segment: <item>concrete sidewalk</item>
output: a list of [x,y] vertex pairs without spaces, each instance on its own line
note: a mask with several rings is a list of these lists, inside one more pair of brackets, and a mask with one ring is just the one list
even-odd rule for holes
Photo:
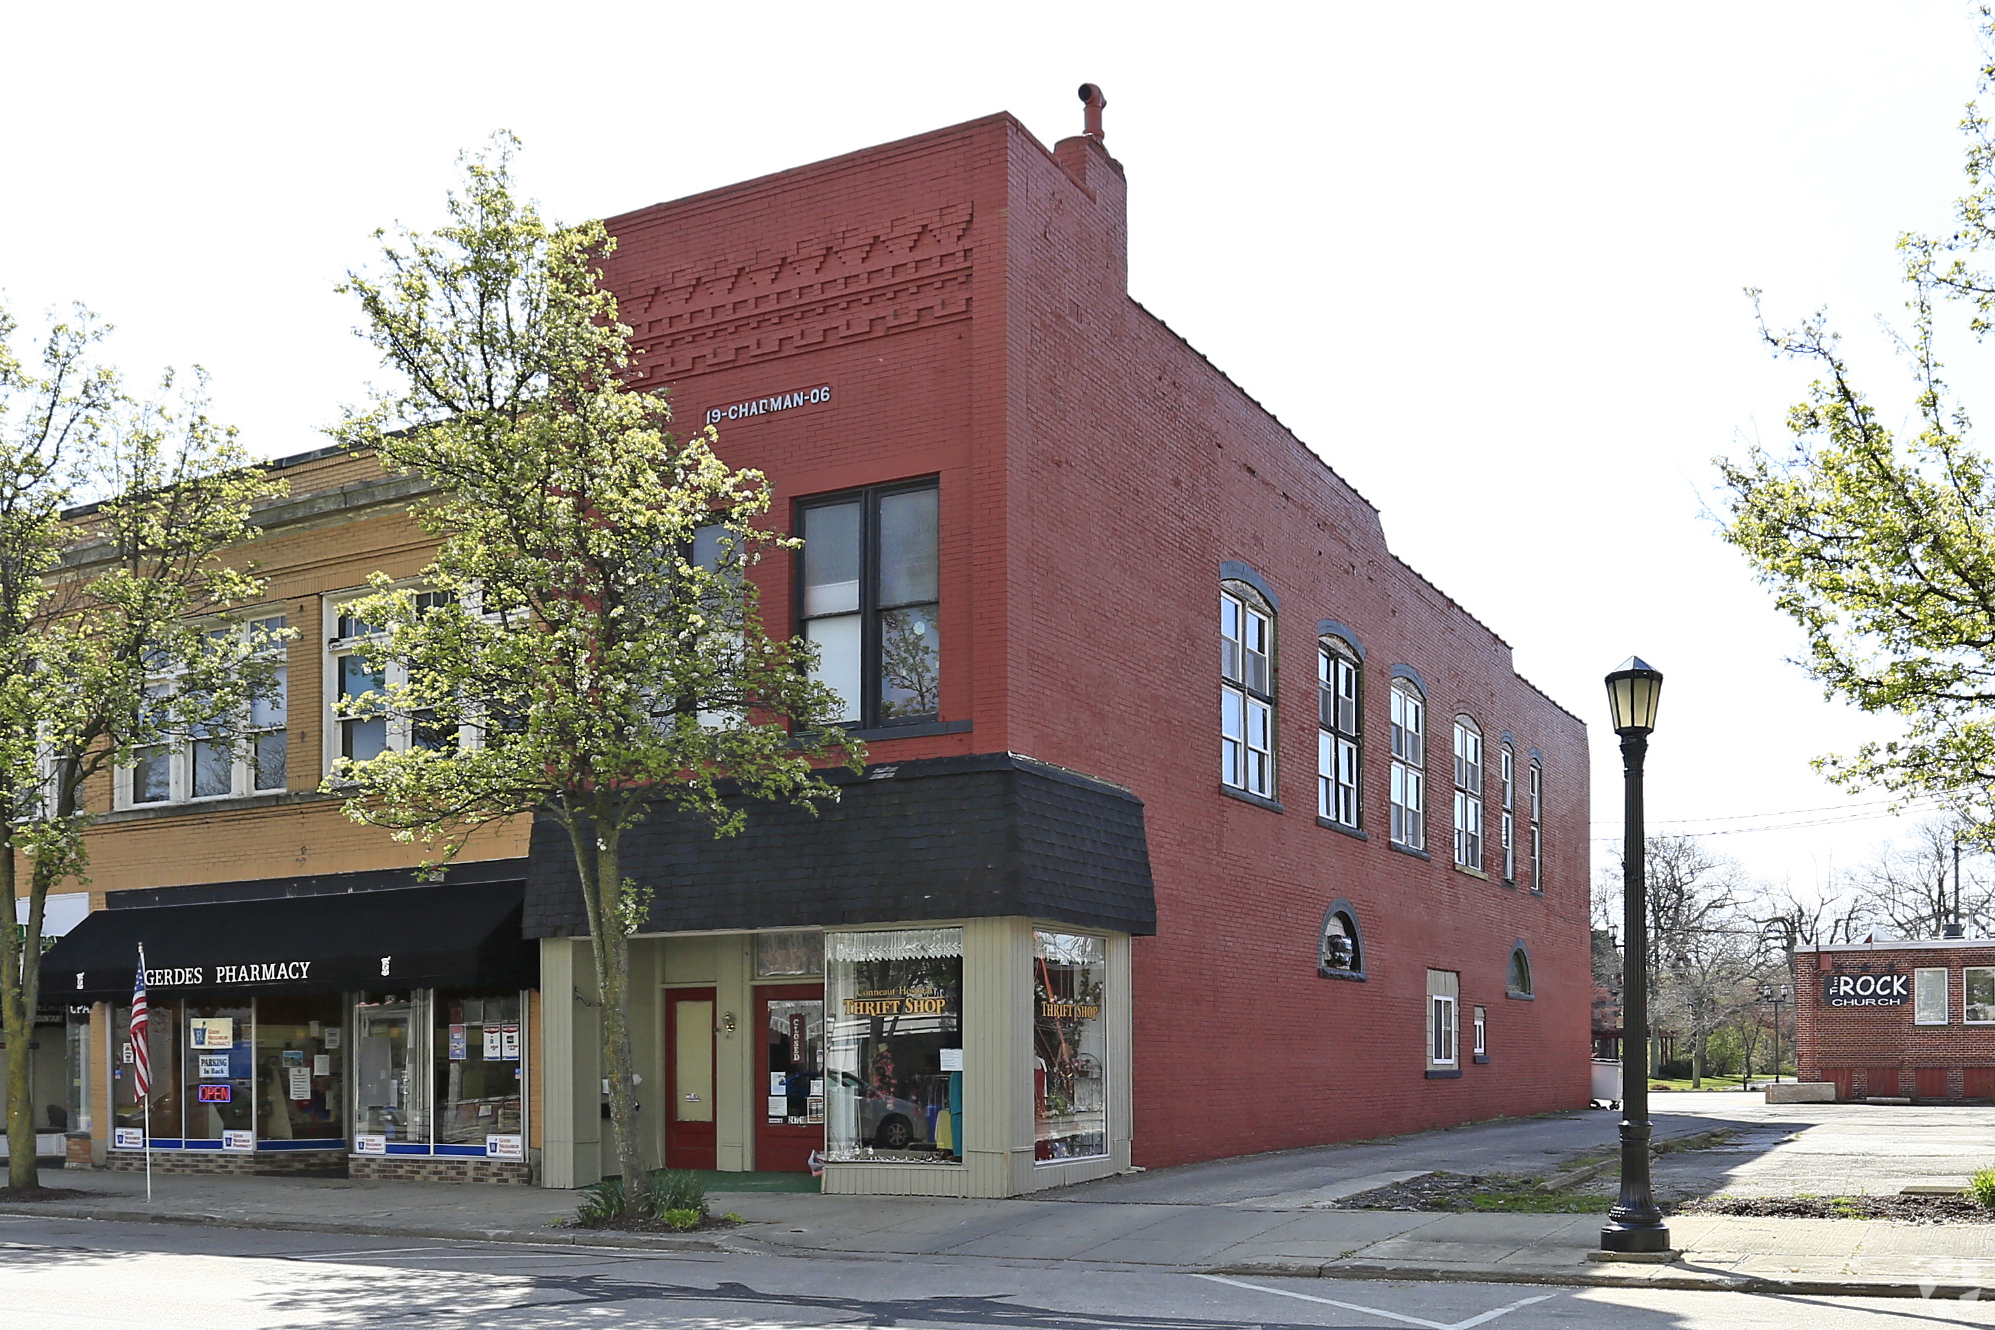
[[50,1174],[48,1183],[88,1191],[82,1199],[0,1207],[0,1213],[459,1240],[774,1252],[819,1259],[886,1255],[1199,1271],[1218,1274],[1643,1286],[1796,1293],[1956,1297],[1995,1291],[1995,1225],[1913,1226],[1895,1222],[1678,1216],[1670,1224],[1683,1258],[1669,1264],[1592,1263],[1600,1215],[1460,1214],[1279,1208],[1234,1204],[1035,1199],[972,1201],[755,1192],[713,1193],[715,1212],[738,1211],[749,1222],[737,1229],[679,1236],[606,1233],[557,1227],[574,1209],[576,1194],[532,1188],[285,1178],[158,1176],[151,1203],[135,1175],[70,1171]]

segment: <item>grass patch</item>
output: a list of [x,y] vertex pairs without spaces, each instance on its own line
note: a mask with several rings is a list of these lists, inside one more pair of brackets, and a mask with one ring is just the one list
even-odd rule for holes
[[1472,1193],[1463,1198],[1464,1208],[1472,1211],[1531,1213],[1606,1213],[1615,1202],[1615,1196],[1569,1191],[1545,1191],[1527,1182],[1501,1185]]
[[[1701,1087],[1694,1087],[1689,1077],[1679,1078],[1651,1077],[1649,1082],[1651,1090],[1688,1091],[1699,1088],[1703,1091],[1741,1091],[1747,1079],[1739,1075],[1714,1075],[1706,1074]],[[1755,1085],[1771,1081],[1771,1072],[1761,1072],[1754,1075],[1751,1080]],[[1791,1077],[1791,1073],[1783,1069],[1783,1077]]]

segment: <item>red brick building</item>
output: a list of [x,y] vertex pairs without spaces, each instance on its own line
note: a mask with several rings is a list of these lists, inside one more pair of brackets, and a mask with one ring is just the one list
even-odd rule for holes
[[[1513,671],[1509,645],[1388,550],[1377,511],[1235,383],[1128,295],[1126,178],[1097,136],[1074,136],[1048,149],[1004,114],[609,219],[619,245],[607,272],[654,375],[687,425],[716,424],[724,458],[770,476],[781,520],[814,541],[825,497],[854,496],[872,524],[899,488],[935,486],[940,683],[933,708],[912,717],[854,708],[876,769],[910,775],[920,762],[1015,754],[1128,791],[1140,800],[1155,924],[1065,910],[1068,926],[1099,925],[1110,941],[1109,1012],[1134,999],[1105,1042],[1111,1125],[1096,1169],[1032,1170],[1047,1163],[1044,1051],[1017,1047],[967,1145],[997,1161],[983,1183],[871,1175],[831,1186],[1027,1190],[1133,1160],[1152,1166],[1576,1106],[1589,1096],[1588,767],[1584,725]],[[674,937],[894,919],[847,904],[772,902],[760,917],[737,906],[790,850],[749,841],[711,851],[730,866],[699,890],[737,898],[729,910],[658,906],[669,987]],[[783,1147],[766,1137],[758,1055],[752,1133],[701,1135],[685,1158],[748,1168]],[[816,632],[816,574],[765,568],[766,611]],[[686,952],[685,975],[727,1014],[727,966]],[[988,1017],[999,1039],[1027,1017],[1023,969]],[[1293,280],[1247,251],[1214,257],[1232,281]],[[538,909],[529,883],[528,933],[577,932],[574,913]],[[660,881],[705,882],[700,864],[660,861]],[[1327,448],[1406,447],[1412,440],[1327,440]],[[1115,961],[1118,932],[1134,937],[1126,980]],[[574,1179],[590,1176],[589,1142],[578,1138]],[[937,904],[941,918],[973,917],[969,906]],[[872,662],[851,676],[877,694]]]
[[[646,1154],[676,1167],[796,1171],[822,1154],[828,1190],[1007,1196],[1118,1171],[1581,1106],[1589,1088],[1588,770],[1585,726],[1514,672],[1509,645],[1388,549],[1378,512],[1260,405],[1128,294],[1126,177],[1096,134],[1043,146],[1010,115],[994,116],[614,218],[607,278],[683,428],[717,427],[721,457],[769,476],[774,522],[805,537],[804,554],[755,567],[767,620],[815,640],[872,765],[816,816],[761,807],[725,842],[659,811],[623,838],[624,864],[653,894],[632,952],[632,1013]],[[138,939],[151,938],[155,1011],[176,1002],[191,1035],[241,1029],[242,1066],[168,1031],[153,1064],[187,1051],[187,1100],[152,1113],[150,1148],[267,1171],[283,1156],[370,1175],[590,1182],[614,1167],[603,1110],[598,1008],[568,850],[543,827],[489,837],[441,888],[414,883],[409,850],[350,826],[315,788],[344,744],[406,745],[406,728],[366,736],[334,703],[367,683],[353,661],[367,630],[343,612],[374,570],[414,583],[430,549],[402,510],[421,483],[346,454],[280,463],[300,478],[271,540],[297,540],[271,612],[293,616],[291,774],[211,803],[195,781],[122,775],[95,861],[119,890],[49,956],[50,987],[95,1013],[73,1023],[77,1114],[96,1103],[95,1157],[130,1167],[142,1142],[117,1033]],[[1300,283],[1286,248],[1245,243],[1185,280]],[[1525,559],[1526,529],[1491,514],[1489,554]],[[454,929],[458,952],[425,970],[403,951]],[[1421,457],[1414,438],[1320,440],[1327,454],[1382,447]],[[234,1077],[233,1117],[201,1106]],[[290,979],[311,942],[313,993]],[[538,974],[513,973],[522,932]]]
[[1802,1081],[1834,1082],[1838,1099],[1905,1097],[1924,1099],[1995,1099],[1995,942],[1986,939],[1948,938],[1825,946],[1797,952],[1795,1005],[1798,1073]]

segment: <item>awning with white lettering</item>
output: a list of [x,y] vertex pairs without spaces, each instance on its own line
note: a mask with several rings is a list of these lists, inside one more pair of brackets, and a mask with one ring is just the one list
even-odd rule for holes
[[129,999],[143,943],[150,995],[151,1000],[200,994],[300,993],[353,991],[401,992],[416,988],[467,987],[520,988],[534,985],[537,949],[521,937],[522,883],[479,882],[317,895],[93,911],[42,958],[43,1002]]

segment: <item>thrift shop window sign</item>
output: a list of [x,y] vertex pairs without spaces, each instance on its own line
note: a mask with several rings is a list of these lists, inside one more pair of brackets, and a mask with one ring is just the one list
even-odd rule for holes
[[931,980],[918,978],[905,987],[864,991],[857,996],[844,999],[844,1014],[848,1016],[895,1016],[952,1014],[953,1005],[946,991]]
[[1824,1000],[1829,1007],[1892,1007],[1905,1005],[1910,999],[1910,977],[1903,974],[1867,974],[1832,974],[1824,977]]
[[707,425],[717,425],[725,421],[736,421],[815,404],[828,403],[833,395],[829,383],[758,398],[709,409],[703,417]]

